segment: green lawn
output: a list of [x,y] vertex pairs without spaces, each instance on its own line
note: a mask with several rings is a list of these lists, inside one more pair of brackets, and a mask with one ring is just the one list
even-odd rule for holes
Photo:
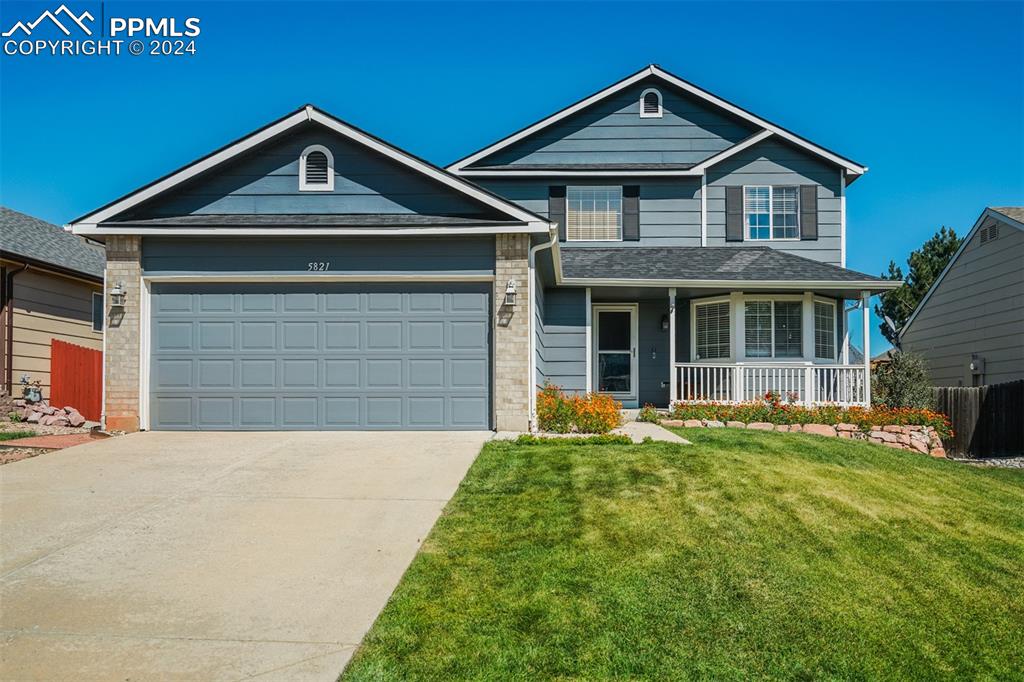
[[663,444],[582,446],[487,444],[343,676],[343,680],[559,679],[1022,679],[1024,668],[1024,472],[976,468],[866,444],[810,436],[699,429],[679,431],[694,443],[692,447]]
[[38,434],[31,431],[14,431],[6,432],[0,431],[0,441],[4,441],[11,440],[33,436]]

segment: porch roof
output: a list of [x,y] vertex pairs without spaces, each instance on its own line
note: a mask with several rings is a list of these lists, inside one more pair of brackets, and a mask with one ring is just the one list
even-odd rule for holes
[[561,283],[569,285],[683,286],[734,289],[819,289],[836,290],[857,297],[860,290],[868,290],[876,293],[898,287],[902,282],[888,280],[763,246],[741,247],[616,247],[612,248],[572,247],[560,248]]

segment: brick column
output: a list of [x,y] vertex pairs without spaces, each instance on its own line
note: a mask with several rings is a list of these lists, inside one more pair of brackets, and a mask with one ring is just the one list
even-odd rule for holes
[[[529,398],[532,388],[529,373],[529,318],[532,301],[528,268],[529,235],[520,234],[496,235],[496,256],[494,290],[495,325],[493,342],[494,364],[494,396],[495,428],[499,431],[527,431],[529,427]],[[505,306],[505,291],[509,279],[517,282],[517,297],[515,307]]]
[[[138,236],[107,236],[106,247],[106,289],[104,299],[107,313],[106,318],[104,371],[105,390],[104,419],[106,430],[137,431],[139,427],[139,378],[141,279],[141,241]],[[126,293],[126,301],[123,311],[111,310],[109,292],[119,281]]]

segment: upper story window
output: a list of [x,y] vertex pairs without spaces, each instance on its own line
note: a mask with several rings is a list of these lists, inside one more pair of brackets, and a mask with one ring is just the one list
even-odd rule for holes
[[746,238],[750,240],[776,240],[799,239],[799,211],[798,188],[793,186],[745,186],[744,191],[744,223],[746,227]]
[[723,301],[695,305],[695,341],[696,359],[701,360],[729,358],[731,354],[730,337],[730,302]]
[[640,98],[640,117],[645,118],[651,117],[656,118],[662,117],[663,110],[662,105],[662,96],[658,90],[651,88],[643,91]]
[[329,149],[321,145],[312,145],[304,149],[300,156],[299,171],[299,191],[334,191],[334,175],[333,156]]
[[566,188],[566,238],[570,241],[622,241],[622,188],[618,186],[582,186]]

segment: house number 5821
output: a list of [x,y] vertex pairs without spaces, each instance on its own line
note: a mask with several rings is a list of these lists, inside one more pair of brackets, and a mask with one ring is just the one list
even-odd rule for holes
[[309,262],[307,265],[307,271],[327,271],[330,266],[330,262]]

